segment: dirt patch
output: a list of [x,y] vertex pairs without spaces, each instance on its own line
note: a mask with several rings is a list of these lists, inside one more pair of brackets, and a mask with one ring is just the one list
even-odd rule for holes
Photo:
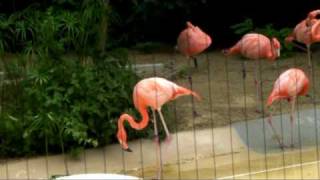
[[[256,63],[252,60],[246,60],[239,56],[226,57],[220,52],[216,51],[203,54],[197,57],[199,66],[196,70],[192,61],[177,53],[162,53],[142,54],[135,52],[130,54],[134,64],[162,63],[165,66],[158,66],[145,71],[138,71],[143,77],[160,76],[171,80],[183,86],[190,88],[188,77],[188,73],[191,72],[192,76],[193,89],[201,95],[203,99],[198,103],[195,99],[194,106],[195,110],[201,115],[194,118],[192,112],[192,102],[190,97],[184,97],[180,98],[173,103],[169,103],[171,112],[176,119],[177,130],[189,130],[193,128],[214,127],[223,126],[235,122],[255,119],[268,116],[269,111],[265,106],[266,100],[272,90],[273,84],[281,72],[293,67],[297,67],[303,69],[309,77],[311,83],[309,93],[312,97],[315,92],[315,97],[319,97],[319,92],[320,62],[318,61],[320,54],[317,53],[313,54],[314,80],[315,84],[312,85],[312,77],[307,65],[307,57],[306,53],[295,53],[292,57],[278,60],[274,63],[261,59],[258,63],[259,72],[262,78],[262,95],[263,109],[262,113],[256,113],[256,107],[257,103],[256,96],[256,91],[254,81],[254,69]],[[312,108],[317,104],[312,101],[312,98],[304,97],[299,97],[297,110]],[[287,101],[275,102],[273,112],[275,114],[290,112],[290,107]],[[243,62],[246,62],[247,77],[243,80],[242,71]],[[313,85],[315,85],[315,91],[313,92]],[[176,106],[176,114],[174,111]]]

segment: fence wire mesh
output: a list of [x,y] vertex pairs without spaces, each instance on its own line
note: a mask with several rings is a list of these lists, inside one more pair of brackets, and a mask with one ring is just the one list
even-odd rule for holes
[[[145,179],[157,178],[166,179],[245,179],[270,178],[289,179],[293,178],[304,179],[319,179],[319,157],[318,106],[319,70],[319,65],[316,52],[312,57],[312,65],[308,67],[307,60],[311,55],[309,46],[307,53],[295,53],[292,58],[281,58],[273,62],[269,62],[262,58],[254,60],[245,59],[240,56],[226,56],[219,51],[208,51],[196,56],[197,67],[192,65],[192,58],[188,58],[173,50],[166,53],[152,53],[146,54],[133,51],[130,56],[132,68],[139,76],[137,81],[152,77],[161,77],[197,93],[202,97],[198,102],[194,96],[187,97],[171,98],[176,95],[185,95],[187,94],[173,94],[182,91],[175,86],[170,95],[164,93],[155,80],[151,90],[144,87],[133,92],[133,96],[138,95],[145,91],[155,90],[153,105],[156,112],[147,111],[151,121],[145,126],[154,126],[154,135],[149,138],[130,140],[128,144],[133,152],[123,151],[118,144],[113,144],[102,147],[83,150],[77,159],[72,159],[64,150],[64,141],[61,145],[62,153],[53,155],[48,153],[49,143],[47,137],[43,143],[45,151],[45,156],[14,159],[4,158],[0,165],[1,179],[47,179],[65,175],[97,173],[113,173],[133,176]],[[299,68],[305,72],[310,81],[310,87],[306,97],[294,91],[292,97],[285,97],[283,101],[275,102],[270,109],[266,105],[270,94],[276,80],[282,73],[291,68]],[[8,73],[1,74],[1,114],[6,107],[5,101],[7,88],[3,83],[9,83],[7,79]],[[164,127],[164,118],[168,126],[171,140],[166,138],[167,133]],[[170,102],[165,104],[159,97],[169,96]],[[148,99],[137,99],[137,104],[146,103]],[[280,134],[273,134],[272,124]],[[137,129],[143,131],[142,125],[135,125]],[[285,147],[279,147],[278,138]],[[269,121],[270,112],[274,120]],[[161,105],[163,105],[163,111],[164,117],[162,117]],[[295,85],[300,80],[295,77]],[[292,138],[290,128],[294,128]],[[297,92],[300,87],[294,86]],[[259,39],[257,47],[261,47]],[[132,84],[132,91],[136,85]]]

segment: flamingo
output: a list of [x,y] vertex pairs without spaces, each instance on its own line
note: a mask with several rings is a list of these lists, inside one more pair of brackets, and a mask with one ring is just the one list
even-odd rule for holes
[[[316,19],[318,14],[320,14],[320,10],[314,10],[310,12],[309,11],[307,18],[303,20],[298,24],[295,27],[292,33],[288,35],[285,39],[287,43],[291,42],[295,40],[298,42],[305,44],[307,48],[308,62],[309,67],[311,67],[311,53],[310,48],[312,43],[320,42],[320,20]],[[299,47],[298,45],[294,44],[295,45]]]
[[199,54],[209,47],[211,45],[212,41],[211,37],[203,31],[197,26],[195,26],[189,21],[186,22],[187,27],[179,34],[177,41],[176,49],[177,49],[184,55],[188,58],[189,58],[193,59],[195,68],[199,67],[198,66],[197,60],[195,57],[195,55]]
[[133,117],[128,114],[122,114],[118,121],[118,127],[117,138],[123,150],[130,152],[132,152],[128,145],[127,140],[127,135],[126,131],[124,127],[124,122],[128,121],[131,127],[137,130],[141,130],[145,128],[148,124],[149,120],[149,116],[147,110],[148,107],[152,107],[151,108],[153,115],[154,132],[155,138],[154,140],[156,145],[157,151],[158,173],[157,177],[159,178],[162,170],[161,165],[159,161],[160,157],[159,142],[158,132],[156,120],[155,111],[157,111],[159,115],[165,131],[166,135],[166,141],[167,143],[171,141],[171,136],[164,119],[161,109],[164,104],[170,101],[174,100],[180,96],[191,95],[195,97],[200,101],[200,97],[197,93],[176,84],[164,78],[158,77],[149,77],[151,78],[146,78],[138,82],[135,86],[133,92],[133,100],[135,108],[141,113],[142,120],[136,121]]
[[287,101],[291,103],[290,126],[291,124],[291,147],[293,147],[294,146],[293,141],[293,124],[295,117],[295,110],[296,98],[299,96],[307,96],[307,94],[309,87],[309,80],[303,70],[296,68],[291,68],[282,73],[275,82],[272,91],[269,96],[267,102],[267,107],[270,108],[270,112],[269,116],[268,121],[274,133],[281,148],[285,147],[283,143],[280,140],[272,123],[272,119],[271,108],[272,103],[278,100],[284,99],[289,100]]
[[[272,61],[271,62],[276,60],[280,55],[280,50],[281,46],[279,41],[275,37],[269,38],[262,34],[254,33],[246,33],[235,45],[228,49],[224,49],[222,52],[227,56],[231,55],[240,54],[245,57],[253,60],[257,60],[261,58],[268,59],[266,60]],[[261,97],[260,90],[260,84],[259,86],[260,81],[258,79],[258,70],[257,61],[254,62],[256,62],[255,67],[255,78],[256,94],[257,102],[259,102]],[[245,64],[244,63],[243,70],[243,78],[247,77],[246,76]],[[256,111],[259,112],[261,111],[258,106],[258,103]]]
[[[193,59],[194,64],[195,68],[198,68],[198,65],[197,60],[195,56],[199,54],[205,50],[211,45],[212,41],[211,37],[207,34],[200,28],[198,26],[194,26],[190,21],[187,21],[186,24],[187,27],[182,31],[180,33],[177,40],[177,44],[174,48],[179,51],[179,52],[187,57],[187,59]],[[188,79],[189,81],[191,91],[192,89],[192,80],[191,71],[189,71]],[[199,115],[194,108],[193,111],[193,116],[195,117],[199,116]],[[194,100],[192,96],[192,105],[194,102]]]

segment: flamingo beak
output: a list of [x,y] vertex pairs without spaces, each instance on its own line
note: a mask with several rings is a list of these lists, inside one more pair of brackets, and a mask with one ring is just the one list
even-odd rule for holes
[[122,148],[122,150],[129,152],[133,152],[128,146],[126,143],[122,143],[124,142],[120,139],[119,138],[119,142]]

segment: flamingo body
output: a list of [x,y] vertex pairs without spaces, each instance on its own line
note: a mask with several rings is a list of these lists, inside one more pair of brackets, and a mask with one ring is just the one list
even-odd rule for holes
[[282,73],[275,82],[274,85],[273,89],[268,99],[267,105],[270,106],[274,101],[282,99],[290,99],[297,96],[301,96],[306,95],[309,88],[309,81],[306,75],[302,70],[296,68],[292,68]]
[[280,48],[281,46],[279,42],[276,38],[272,38],[271,40],[267,37],[261,34],[255,33],[248,33],[243,36],[234,46],[225,51],[226,55],[240,54],[250,59],[256,60],[257,59],[264,58],[272,61],[276,59],[276,58],[280,56]]
[[[295,146],[294,145],[293,140],[293,134],[295,114],[295,107],[296,99],[298,96],[302,96],[307,94],[309,87],[309,80],[306,75],[301,69],[295,68],[291,68],[281,74],[275,82],[272,91],[269,96],[267,102],[267,106],[270,107],[274,101],[282,99],[286,99],[290,102],[291,106],[290,120],[291,130],[291,147]],[[277,134],[277,133],[272,123],[272,116],[271,111],[269,116],[268,121],[274,133],[275,135],[276,133],[277,140],[281,148],[285,147],[284,146]]]
[[127,114],[122,114],[118,121],[118,128],[117,137],[120,144],[124,151],[125,150],[131,152],[131,150],[128,146],[127,141],[127,135],[126,131],[124,127],[124,121],[128,121],[131,127],[137,130],[141,130],[145,128],[148,124],[149,120],[149,116],[147,110],[148,107],[151,107],[153,114],[153,118],[155,141],[157,149],[157,158],[158,168],[157,177],[161,180],[161,171],[162,173],[161,163],[159,160],[161,157],[159,141],[158,134],[158,130],[156,121],[155,110],[158,112],[166,134],[166,142],[170,142],[171,136],[165,122],[163,115],[161,111],[161,107],[166,103],[175,99],[181,96],[188,95],[195,96],[198,100],[201,97],[196,93],[188,89],[178,85],[166,79],[159,77],[152,77],[150,78],[146,78],[138,82],[135,86],[133,92],[133,99],[135,107],[140,113],[143,120],[137,121],[131,116]]
[[186,24],[187,24],[187,28],[182,31],[179,35],[177,41],[177,49],[184,55],[188,57],[190,57],[198,54],[202,52],[206,49],[211,45],[212,41],[211,37],[201,30],[198,26],[194,26],[189,20]]
[[[241,54],[243,56],[252,60],[265,59],[271,61],[275,61],[280,55],[280,50],[281,46],[279,41],[275,37],[271,38],[271,39],[262,34],[254,33],[247,33],[233,46],[229,49],[223,50],[223,53],[228,56],[229,55]],[[256,95],[257,101],[258,102],[262,103],[261,101],[260,80],[258,73],[257,61],[256,60],[255,69],[255,77]],[[246,78],[245,62],[243,62],[243,78]],[[257,103],[256,112],[261,112],[261,108],[258,103]]]

